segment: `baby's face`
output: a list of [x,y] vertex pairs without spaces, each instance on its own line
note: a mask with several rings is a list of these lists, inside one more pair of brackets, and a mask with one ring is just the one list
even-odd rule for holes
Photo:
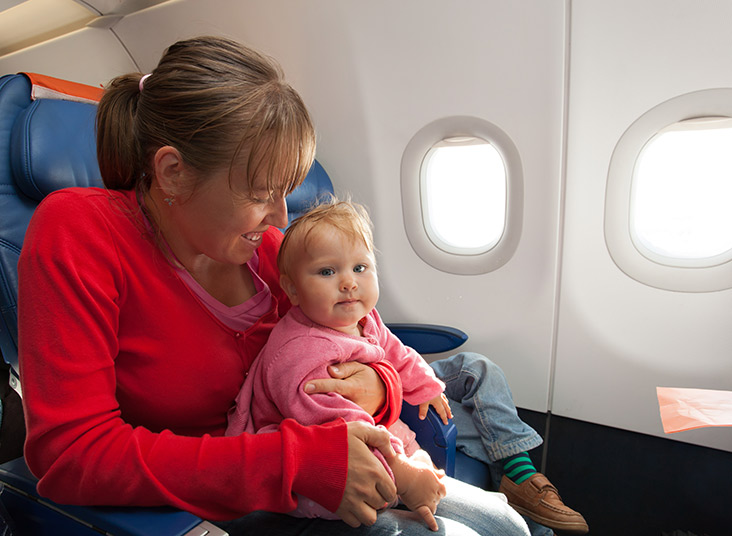
[[353,241],[345,234],[328,225],[313,229],[309,237],[307,248],[299,248],[290,276],[293,289],[288,292],[292,303],[299,306],[306,316],[316,323],[347,333],[356,334],[358,321],[368,314],[375,306],[379,298],[378,281],[374,255],[361,240]]

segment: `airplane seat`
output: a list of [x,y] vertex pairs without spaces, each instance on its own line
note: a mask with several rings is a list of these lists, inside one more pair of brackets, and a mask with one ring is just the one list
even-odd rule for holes
[[305,213],[322,198],[334,193],[333,185],[327,173],[321,164],[315,160],[303,183],[286,198],[288,214],[288,226],[292,221]]
[[[8,382],[22,397],[18,373],[17,296],[17,264],[27,226],[37,204],[49,193],[60,188],[75,186],[101,186],[95,147],[95,104],[52,98],[31,99],[32,83],[28,76],[19,74],[0,76],[0,223],[0,349],[9,374]],[[79,535],[104,533],[129,536],[145,534],[167,535],[226,534],[220,529],[186,512],[167,507],[151,508],[123,507],[88,507],[60,505],[38,496],[35,489],[37,480],[29,471],[19,448],[15,455],[5,458],[0,466],[0,513],[7,512],[19,534],[68,534]],[[453,474],[456,430],[453,424],[444,427],[434,411],[424,422],[417,418],[417,408],[405,405],[402,418],[418,432],[418,441],[449,474]],[[291,195],[292,212],[306,210],[322,192],[333,190],[330,180],[320,164],[316,162],[303,185]],[[420,352],[441,351],[460,346],[468,337],[458,330],[448,329],[442,335],[432,335],[430,346],[421,349],[414,339],[411,344]],[[6,443],[5,432],[0,404],[0,443]],[[410,331],[430,329],[406,325]]]

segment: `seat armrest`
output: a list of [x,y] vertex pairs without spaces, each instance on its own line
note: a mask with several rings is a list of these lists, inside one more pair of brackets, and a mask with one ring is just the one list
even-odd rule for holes
[[410,429],[416,433],[416,438],[421,448],[428,453],[437,467],[443,469],[448,476],[454,476],[457,429],[451,419],[446,426],[435,410],[430,407],[427,415],[424,420],[419,419],[419,407],[404,402],[402,406],[401,419]]
[[[0,480],[7,490],[14,493],[15,502],[6,501],[6,506],[11,517],[19,527],[26,527],[31,534],[35,530],[47,529],[54,526],[54,520],[63,515],[63,523],[80,522],[79,534],[84,533],[81,528],[88,526],[93,527],[96,531],[117,536],[140,536],[152,534],[163,536],[226,536],[226,532],[191,514],[171,507],[112,507],[61,505],[38,495],[36,491],[37,480],[28,469],[23,457],[0,465]],[[29,515],[30,505],[34,510],[29,519],[24,519],[24,515]],[[29,505],[24,507],[23,500]]]
[[433,354],[450,351],[456,349],[468,340],[468,335],[459,329],[447,326],[427,324],[403,323],[388,323],[387,326],[391,331],[395,335],[400,339],[403,344],[412,348],[421,354]]

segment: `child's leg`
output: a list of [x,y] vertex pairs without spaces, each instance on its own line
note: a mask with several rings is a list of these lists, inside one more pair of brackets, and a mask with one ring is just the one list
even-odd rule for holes
[[437,375],[446,385],[445,393],[450,399],[459,403],[461,407],[452,407],[454,421],[458,429],[458,445],[468,455],[492,465],[499,461],[532,449],[542,444],[542,439],[538,433],[520,419],[516,410],[511,392],[502,370],[492,362],[480,354],[465,352],[431,363]]
[[[520,419],[516,410],[511,392],[502,369],[483,356],[473,353],[461,353],[446,359],[430,363],[437,375],[446,385],[445,395],[459,404],[452,406],[453,420],[458,430],[457,444],[459,449],[469,456],[488,464],[494,489],[503,492],[509,498],[509,503],[525,515],[537,522],[550,527],[580,534],[588,532],[587,524],[581,515],[563,504],[558,493],[545,476],[537,472],[527,452],[541,444],[542,440],[538,433]],[[531,531],[534,536],[547,533],[545,527],[532,524]]]

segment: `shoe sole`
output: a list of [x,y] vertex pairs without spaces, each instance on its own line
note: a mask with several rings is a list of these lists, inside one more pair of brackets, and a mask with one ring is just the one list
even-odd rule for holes
[[562,522],[542,517],[519,506],[509,503],[510,505],[519,513],[528,517],[534,521],[550,528],[573,534],[586,534],[590,531],[586,525],[568,522]]

